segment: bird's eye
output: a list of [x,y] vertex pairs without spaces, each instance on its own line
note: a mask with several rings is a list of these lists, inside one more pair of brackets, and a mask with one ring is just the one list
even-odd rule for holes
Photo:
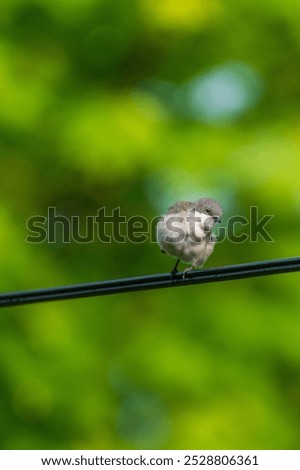
[[210,214],[210,212],[211,212],[209,208],[205,208],[205,212],[206,214]]

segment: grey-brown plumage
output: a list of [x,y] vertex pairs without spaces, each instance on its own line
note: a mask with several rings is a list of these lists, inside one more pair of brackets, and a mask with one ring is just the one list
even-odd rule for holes
[[216,200],[209,198],[202,198],[194,202],[179,201],[170,207],[167,212],[169,214],[177,214],[183,211],[187,211],[191,210],[195,208],[196,211],[200,213],[205,213],[205,209],[209,209],[213,215],[220,217],[222,216],[222,208],[220,204]]
[[206,261],[213,251],[216,242],[216,238],[211,232],[216,222],[220,222],[222,214],[222,207],[215,199],[205,197],[194,202],[180,201],[171,206],[168,210],[166,214],[162,216],[157,225],[157,240],[162,251],[192,266],[186,270],[202,266]]
[[169,214],[177,214],[183,211],[187,211],[192,209],[195,205],[196,203],[181,201],[179,201],[169,208],[167,212]]

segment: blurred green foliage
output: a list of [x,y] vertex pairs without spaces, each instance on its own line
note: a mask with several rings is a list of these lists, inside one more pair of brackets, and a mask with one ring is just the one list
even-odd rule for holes
[[[275,242],[232,244],[228,240],[218,245],[207,266],[212,266],[299,255],[300,194],[299,189],[300,20],[299,1],[207,0],[2,0],[0,18],[0,136],[1,172],[0,230],[1,292],[169,271],[174,263],[153,243],[69,244],[25,243],[27,219],[36,214],[45,216],[50,205],[66,217],[95,215],[98,208],[105,206],[108,213],[119,205],[124,216],[143,215],[150,219],[165,211],[174,200],[213,196],[222,202],[225,209],[224,224],[233,213],[248,216],[250,206],[258,206],[261,215],[274,214],[268,229]],[[299,273],[225,283],[3,309],[0,313],[0,445],[2,449],[149,449],[300,449],[300,366]]]

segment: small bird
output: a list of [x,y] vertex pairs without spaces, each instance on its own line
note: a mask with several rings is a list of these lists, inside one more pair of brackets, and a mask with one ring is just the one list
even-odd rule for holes
[[208,258],[212,254],[217,238],[212,234],[212,230],[216,222],[221,222],[222,212],[222,207],[218,202],[211,198],[205,197],[192,202],[179,201],[169,208],[166,214],[161,217],[157,225],[157,240],[162,252],[178,259],[171,273],[172,280],[177,272],[177,267],[180,260],[187,264],[191,264],[191,266],[186,268],[183,273],[184,278],[186,272],[193,269],[202,267]]

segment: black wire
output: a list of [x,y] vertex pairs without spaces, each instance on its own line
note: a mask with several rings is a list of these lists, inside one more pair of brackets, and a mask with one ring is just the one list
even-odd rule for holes
[[163,274],[142,276],[74,285],[15,292],[0,294],[0,307],[14,306],[18,305],[49,301],[80,298],[145,290],[173,287],[186,286],[190,285],[233,280],[268,275],[300,271],[300,257],[292,258],[264,261],[213,268],[199,270],[186,273],[186,277],[183,279],[182,273],[177,273],[172,280],[171,274]]

